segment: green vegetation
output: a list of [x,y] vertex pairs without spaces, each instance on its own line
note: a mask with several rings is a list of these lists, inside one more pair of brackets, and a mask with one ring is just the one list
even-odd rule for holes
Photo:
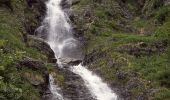
[[24,43],[24,39],[23,36],[26,32],[25,28],[23,24],[24,23],[24,19],[26,16],[33,17],[30,15],[26,14],[25,10],[30,10],[27,7],[26,2],[23,0],[8,0],[13,8],[13,13],[10,9],[9,6],[2,3],[0,6],[0,99],[3,100],[40,100],[41,96],[40,91],[32,85],[28,79],[30,75],[36,76],[33,78],[38,78],[35,80],[38,80],[42,81],[42,77],[43,75],[38,72],[34,72],[33,70],[25,68],[18,68],[23,66],[18,65],[18,61],[19,61],[26,57],[33,58],[39,60],[47,60],[47,59],[46,55],[42,55],[39,51],[34,48],[29,47]]
[[[139,97],[143,97],[147,100],[149,99],[156,100],[170,100],[170,79],[169,75],[170,71],[170,36],[170,6],[164,4],[162,0],[148,0],[144,3],[143,8],[140,8],[142,13],[140,14],[136,12],[138,8],[136,5],[138,0],[129,0],[124,3],[127,5],[126,11],[116,0],[90,0],[92,1],[81,0],[81,2],[73,7],[78,17],[75,22],[78,27],[85,30],[84,35],[87,41],[86,50],[85,50],[88,55],[94,59],[88,66],[91,69],[99,73],[107,82],[111,84],[115,84],[119,86],[124,86],[125,88],[129,86],[129,84],[133,84],[137,87],[127,88],[130,89],[126,92],[133,94],[130,99],[134,100]],[[83,13],[87,12],[88,16],[83,15]],[[128,13],[131,18],[128,18]],[[134,13],[130,13],[130,11]]]
[[[141,8],[138,7],[138,2],[143,0],[127,0],[123,4],[122,0],[81,0],[80,2],[72,7],[76,15],[74,24],[75,23],[80,31],[84,33],[84,36],[87,41],[86,43],[85,50],[87,55],[93,56],[93,61],[89,64],[89,68],[95,71],[105,79],[110,85],[120,87],[131,95],[130,100],[135,100],[140,97],[142,97],[146,100],[170,100],[170,7],[168,4],[164,4],[164,0],[148,0],[142,5],[141,3]],[[44,74],[40,71],[36,71],[29,68],[31,66],[21,66],[17,63],[25,58],[35,59],[43,62],[48,60],[47,55],[35,48],[30,47],[25,38],[28,32],[26,28],[30,29],[29,33],[33,34],[31,28],[35,28],[39,23],[35,18],[41,13],[35,8],[29,8],[27,4],[24,0],[5,0],[9,3],[3,4],[4,0],[0,0],[0,99],[7,100],[40,100],[42,95],[40,90],[34,86],[34,81],[42,82],[46,81],[43,78]],[[57,69],[55,69],[53,64],[44,63],[47,69],[55,78],[57,83],[62,86],[64,81],[64,74]]]

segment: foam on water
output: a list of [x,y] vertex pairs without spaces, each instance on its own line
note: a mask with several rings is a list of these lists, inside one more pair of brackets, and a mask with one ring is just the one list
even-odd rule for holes
[[94,97],[98,100],[115,100],[117,99],[117,95],[110,89],[108,85],[101,80],[101,78],[94,74],[86,68],[80,64],[78,66],[74,66],[72,67],[72,71],[77,74],[80,75],[85,82],[85,84],[91,92]]
[[[80,50],[78,50],[78,44],[79,42],[74,38],[72,33],[72,29],[69,23],[68,22],[69,20],[67,14],[63,11],[61,5],[60,7],[60,3],[63,1],[61,0],[48,0],[50,1],[46,2],[47,12],[46,16],[43,22],[42,23],[43,25],[38,29],[36,30],[45,30],[47,36],[46,40],[49,45],[54,52],[57,59],[57,62],[61,67],[64,62],[70,59],[75,59],[80,60],[82,55],[81,54]],[[84,67],[81,64],[77,66],[70,66],[72,72],[73,72],[76,74],[80,75],[85,82],[85,84],[93,96],[98,100],[116,100],[117,97],[115,93],[110,89],[108,85],[101,80],[101,78],[91,72],[91,71]],[[54,79],[51,74],[50,77],[50,87],[49,87],[51,91],[54,96],[54,100],[64,100],[64,98],[60,93],[60,88],[54,83]]]
[[50,90],[53,95],[51,99],[54,100],[64,100],[64,99],[60,93],[59,94],[60,88],[55,84],[54,79],[52,75],[49,75],[49,79],[50,83],[49,88]]

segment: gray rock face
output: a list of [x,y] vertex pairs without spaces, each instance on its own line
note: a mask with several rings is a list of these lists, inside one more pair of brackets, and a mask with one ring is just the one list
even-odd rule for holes
[[36,71],[37,70],[43,71],[43,72],[47,70],[45,66],[45,63],[41,62],[42,61],[35,60],[31,58],[24,58],[23,60],[19,61],[19,65],[22,67],[23,66]]
[[48,44],[49,43],[46,43],[43,39],[39,38],[38,38],[35,36],[33,36],[29,35],[28,38],[28,45],[37,49],[40,51],[44,52],[47,56],[48,55],[49,62],[54,63],[56,63],[57,59],[56,61],[54,54],[55,55],[53,51]]
[[[80,60],[74,59],[64,59],[63,62],[65,62],[65,67],[61,69],[57,66],[56,67],[60,72],[64,74],[64,82],[60,88],[61,88],[63,95],[63,97],[68,99],[69,100],[95,100],[91,94],[90,92],[85,85],[83,80],[82,80],[80,76],[77,75],[70,71],[68,65],[76,65],[80,63],[81,62],[81,58]],[[27,36],[28,40],[28,45],[37,49],[43,52],[48,55],[49,59],[49,62],[56,62],[55,58],[54,53],[48,44],[43,40],[45,37],[46,39],[47,30],[43,31],[40,31],[44,33],[44,37],[39,38],[36,37],[32,35]],[[41,69],[42,68],[38,66],[43,66],[43,62],[42,64],[37,62],[33,60],[24,60],[20,62],[20,63],[25,66],[32,66],[31,68],[35,70]],[[68,10],[71,5],[70,1],[68,0],[63,0],[61,4],[61,5],[66,13],[69,13],[69,10]],[[52,100],[52,95],[48,89],[45,89],[43,95],[42,99],[45,100]],[[35,6],[32,4],[41,3],[38,1],[45,1],[43,0],[28,0],[30,5],[30,7]],[[49,81],[46,85],[47,86],[49,85]],[[39,82],[35,82],[36,85]],[[48,75],[47,78],[48,80]]]
[[68,69],[61,69],[62,72],[66,74],[64,74],[65,80],[65,81],[62,88],[63,94],[63,96],[69,100],[97,100],[95,99],[94,98],[89,91],[85,85],[83,79],[82,81],[81,77],[75,74]]
[[44,18],[46,12],[46,8],[45,3],[47,0],[26,0],[27,4],[27,8],[26,6],[27,10],[29,10],[31,13],[32,11],[34,15],[30,16],[32,17],[25,18],[29,21],[25,21],[24,24],[25,28],[27,32],[27,34],[28,34],[32,35],[37,34],[36,30],[40,25],[42,21]]

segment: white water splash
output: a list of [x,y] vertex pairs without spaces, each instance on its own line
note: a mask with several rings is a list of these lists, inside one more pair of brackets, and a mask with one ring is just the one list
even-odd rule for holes
[[[55,57],[57,58],[61,57],[63,53],[62,54],[63,48],[67,45],[63,45],[63,40],[64,40],[71,36],[70,29],[71,29],[69,24],[68,24],[66,19],[65,14],[62,10],[60,6],[60,4],[62,0],[48,0],[50,1],[46,2],[47,12],[46,16],[43,22],[43,24],[40,28],[41,31],[44,27],[47,32],[47,40],[46,40],[48,44],[49,44],[51,48],[55,53]],[[60,91],[60,88],[54,83],[54,79],[51,74],[50,76],[49,74],[49,82],[50,80],[49,88],[52,94],[53,94],[52,99],[53,100],[64,100],[64,98],[59,91]],[[59,61],[58,59],[58,63],[60,63]]]
[[72,69],[73,72],[81,76],[85,82],[85,84],[91,92],[96,99],[99,100],[117,100],[117,95],[109,88],[107,84],[102,81],[101,78],[94,74],[90,71],[84,67],[80,64],[77,66],[73,66]]
[[52,49],[55,53],[55,56],[58,60],[59,65],[61,63],[60,60],[60,59],[69,58],[76,59],[80,59],[81,57],[81,52],[79,52],[77,51],[79,47],[78,46],[77,44],[79,43],[75,38],[74,40],[72,33],[72,29],[69,23],[68,24],[69,19],[67,15],[62,9],[60,5],[62,0],[51,0],[46,4],[47,6],[47,15],[44,21],[47,24],[48,28],[48,34],[47,41],[50,45]]
[[[42,30],[44,27],[46,32],[47,30],[47,42],[50,46],[51,48],[54,52],[57,59],[57,63],[61,66],[64,62],[71,61],[74,59],[81,60],[82,58],[81,52],[77,49],[79,48],[78,45],[79,42],[75,39],[73,37],[72,33],[72,29],[69,23],[68,22],[69,20],[67,15],[62,9],[60,5],[60,4],[62,0],[50,0],[46,3],[47,9],[47,14],[43,22],[43,24],[40,28],[39,30]],[[80,75],[85,82],[85,84],[88,88],[94,97],[96,97],[97,100],[116,100],[117,97],[115,93],[108,87],[106,83],[102,82],[101,78],[100,78],[96,75],[92,74],[92,72],[80,65],[78,66],[69,66],[71,67],[73,72],[76,74]],[[61,94],[59,93],[60,89],[57,85],[54,84],[54,80],[52,76],[50,76],[50,89],[53,95],[54,95],[54,100],[56,97],[56,100],[64,100]]]
[[49,75],[49,79],[50,83],[49,88],[50,90],[53,95],[51,99],[54,100],[64,100],[64,99],[60,93],[59,94],[60,88],[55,84],[54,79],[52,75]]

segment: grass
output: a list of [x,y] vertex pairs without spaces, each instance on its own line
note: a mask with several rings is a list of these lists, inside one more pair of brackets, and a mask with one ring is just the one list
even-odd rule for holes
[[[146,18],[142,18],[141,16],[135,16],[134,19],[126,19],[122,10],[114,0],[99,1],[89,0],[81,0],[79,4],[73,7],[79,17],[76,19],[76,23],[80,29],[85,30],[84,37],[87,38],[86,53],[89,54],[95,51],[97,52],[97,58],[89,68],[99,71],[101,75],[105,81],[111,84],[115,84],[116,83],[120,86],[128,86],[132,79],[137,78],[138,81],[134,82],[144,84],[142,85],[128,89],[132,96],[134,100],[137,98],[136,97],[150,89],[156,89],[156,95],[148,97],[154,100],[169,100],[170,96],[170,80],[170,69],[170,60],[170,48],[169,50],[170,41],[169,43],[170,31],[169,6],[161,6],[161,0],[147,0],[144,6],[143,13]],[[38,24],[33,15],[38,12],[28,10],[25,6],[26,2],[23,0],[13,0],[12,5],[14,8],[14,12],[12,12],[6,7],[1,7],[0,14],[0,99],[15,100],[21,99],[22,100],[39,100],[40,98],[39,90],[38,90],[29,83],[29,80],[24,79],[22,77],[25,73],[29,73],[31,77],[35,75],[37,79],[42,80],[42,76],[40,72],[35,72],[27,68],[19,70],[18,71],[16,62],[26,57],[28,57],[43,61],[47,61],[47,56],[43,54],[35,48],[27,47],[23,41],[23,36],[26,32],[23,25],[23,19],[28,19],[26,23],[32,26],[36,26]],[[157,53],[153,55],[141,55],[140,57],[136,57],[127,53],[121,53],[117,51],[118,47],[128,44],[136,44],[140,42],[143,42],[147,44],[157,43],[159,41],[168,41],[164,52]],[[136,29],[147,28],[150,30],[151,26],[155,28],[155,30],[151,31],[150,35],[140,34],[133,32],[128,32],[122,31],[118,25],[122,22],[132,26],[132,27]],[[53,74],[56,80],[59,85],[63,85],[64,79],[64,74],[57,70],[53,68],[53,65],[47,64],[48,71]],[[131,11],[136,7],[133,0],[128,0],[128,5]],[[118,79],[120,78],[116,75],[120,73],[126,74],[123,79]],[[85,12],[87,16],[84,15]],[[88,11],[86,12],[86,8]],[[133,75],[135,72],[135,76]]]
[[[12,5],[14,9],[13,13],[6,7],[4,6],[0,7],[1,8],[0,13],[0,99],[7,100],[40,100],[40,91],[36,88],[27,80],[23,77],[24,73],[28,72],[34,74],[38,80],[42,80],[43,75],[39,74],[36,72],[32,73],[33,71],[34,70],[26,69],[18,69],[19,66],[18,66],[17,62],[21,60],[25,57],[34,58],[34,59],[46,61],[47,59],[46,55],[43,54],[36,49],[35,48],[27,47],[23,41],[23,36],[26,32],[25,27],[24,29],[23,23],[25,16],[23,15],[29,16],[29,14],[24,14],[28,12],[24,12],[25,10],[29,10],[26,8],[26,2],[23,0],[12,0]],[[30,15],[30,20],[33,17],[33,15]]]
[[[150,89],[155,89],[155,95],[151,96],[148,96],[149,99],[154,100],[169,100],[170,96],[169,94],[170,90],[169,74],[170,65],[169,61],[170,57],[169,47],[170,43],[169,34],[170,34],[169,6],[163,6],[162,0],[147,0],[142,11],[142,15],[135,15],[132,19],[128,19],[124,18],[123,14],[114,1],[109,0],[95,3],[91,1],[86,1],[82,0],[79,4],[73,7],[77,12],[75,13],[79,14],[80,21],[78,18],[76,22],[79,27],[83,29],[85,27],[84,37],[88,40],[85,49],[87,54],[91,54],[93,52],[98,53],[93,56],[97,57],[88,68],[92,69],[100,73],[101,77],[102,77],[109,83],[115,82],[120,85],[127,86],[131,79],[136,78],[139,80],[135,83],[142,83],[143,86],[130,89],[129,90],[132,94],[134,100],[136,99],[135,97],[145,92]],[[117,51],[117,48],[128,44],[137,44],[141,42],[148,44],[146,45],[151,45],[157,43],[161,43],[164,41],[166,45],[164,52],[161,52],[150,55],[141,55],[140,57],[136,57],[127,53],[121,53]],[[117,26],[119,22],[124,22],[129,25],[133,28],[137,30],[141,30],[142,29],[147,32],[140,34],[137,32],[127,32],[123,31]],[[88,9],[92,8],[92,11],[89,11],[91,16],[89,17],[90,21],[89,23],[82,15],[85,10],[87,6]],[[135,9],[137,10],[137,5],[134,4],[135,0],[128,0],[128,6],[130,10]],[[126,75],[124,80],[117,79],[117,72],[125,73]],[[113,66],[108,65],[111,62],[113,62]],[[135,73],[136,77],[132,75]],[[85,24],[79,24],[83,22]],[[101,56],[102,53],[105,56]],[[88,25],[88,27],[85,26]]]

